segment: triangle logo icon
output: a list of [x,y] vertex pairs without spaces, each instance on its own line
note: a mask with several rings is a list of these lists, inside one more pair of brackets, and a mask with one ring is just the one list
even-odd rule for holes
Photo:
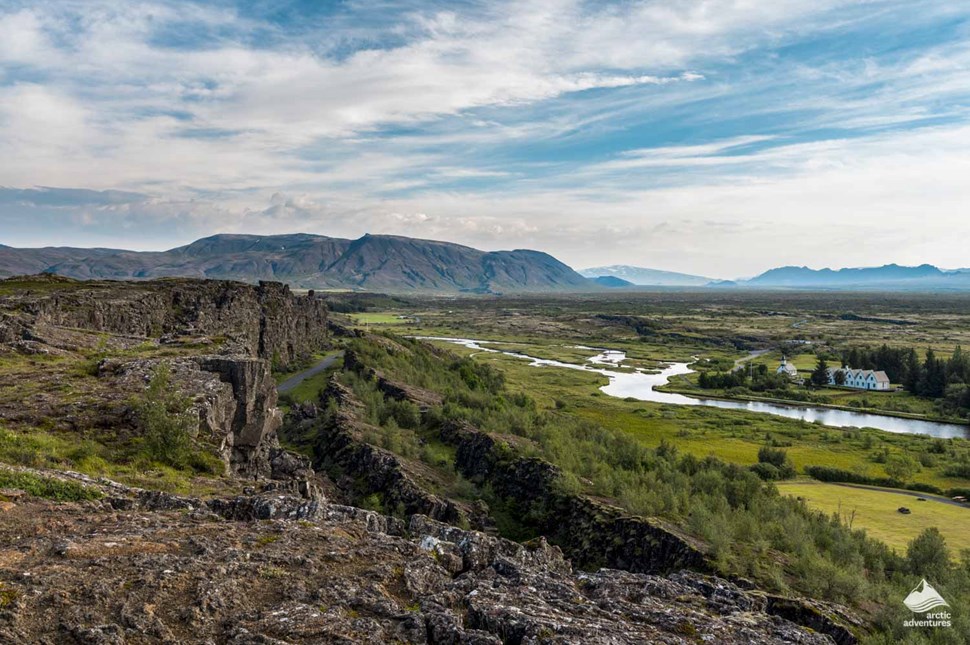
[[910,593],[903,601],[903,604],[914,613],[924,613],[941,606],[950,606],[930,583],[923,579]]

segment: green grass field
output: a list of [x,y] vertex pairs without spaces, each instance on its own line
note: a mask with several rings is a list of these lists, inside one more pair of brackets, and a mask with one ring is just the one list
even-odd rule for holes
[[403,325],[410,321],[406,318],[402,318],[401,314],[385,312],[365,312],[361,313],[350,314],[355,324],[364,325]]
[[[543,407],[560,409],[608,428],[631,434],[648,446],[655,447],[665,440],[685,451],[703,457],[711,454],[731,462],[749,465],[757,462],[757,452],[769,438],[783,446],[797,469],[801,472],[806,466],[825,465],[875,477],[886,477],[884,465],[873,458],[883,450],[914,455],[927,449],[933,439],[928,437],[896,434],[869,429],[859,430],[843,430],[769,415],[697,406],[673,406],[611,397],[598,390],[607,383],[607,378],[595,373],[548,367],[531,367],[526,361],[499,354],[476,353],[476,359],[493,365],[504,373],[511,389],[525,391]],[[939,458],[936,465],[921,467],[911,480],[944,488],[970,486],[968,480],[943,475],[946,459]],[[434,343],[462,355],[475,352],[446,342]],[[965,441],[955,440],[954,446],[964,446]]]
[[[919,501],[914,497],[876,489],[862,489],[818,482],[788,482],[778,484],[779,491],[783,494],[801,497],[812,507],[828,514],[839,514],[845,522],[852,521],[852,528],[863,528],[872,536],[901,551],[906,548],[907,543],[928,527],[936,526],[945,537],[951,549],[963,548],[970,533],[970,507],[959,507],[938,501],[932,496],[924,496],[927,501]],[[913,511],[908,515],[900,514],[897,509],[904,506]]]

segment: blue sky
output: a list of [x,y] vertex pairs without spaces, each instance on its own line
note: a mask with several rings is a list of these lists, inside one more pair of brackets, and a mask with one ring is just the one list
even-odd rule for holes
[[964,249],[970,228],[970,4],[933,1],[741,0],[440,2],[322,1],[104,2],[98,0],[0,1],[0,243],[16,246],[69,245],[164,249],[216,232],[307,232],[353,238],[370,231],[449,240],[489,249],[530,247],[548,251],[575,267],[623,263],[724,277],[746,276],[777,265],[844,266],[928,262],[951,268],[970,265]]

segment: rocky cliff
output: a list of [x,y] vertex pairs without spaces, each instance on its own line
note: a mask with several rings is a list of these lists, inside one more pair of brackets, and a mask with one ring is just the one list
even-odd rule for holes
[[0,310],[7,309],[6,320],[0,321],[0,340],[54,340],[59,329],[78,329],[164,341],[184,337],[224,339],[231,343],[234,352],[271,360],[279,367],[286,367],[320,347],[327,338],[327,309],[325,303],[311,294],[297,297],[282,283],[261,282],[257,285],[226,281],[175,279],[140,282],[77,282],[43,276],[24,281],[28,286],[0,298]]
[[467,424],[449,422],[442,427],[441,437],[456,448],[456,469],[470,480],[489,485],[497,494],[519,506],[523,513],[540,519],[538,529],[561,547],[577,565],[592,568],[603,566],[637,572],[662,573],[688,568],[711,572],[705,546],[654,519],[632,516],[621,509],[578,495],[560,492],[561,471],[541,459],[519,457],[509,450],[505,443]]
[[[488,526],[480,517],[497,511],[517,523],[516,531],[541,536],[555,546],[578,568],[619,579],[629,575],[688,576],[695,580],[717,572],[717,565],[709,558],[707,546],[659,519],[635,516],[615,506],[566,490],[560,469],[541,459],[521,455],[514,438],[485,433],[467,422],[441,421],[440,406],[446,401],[440,394],[398,381],[368,364],[368,360],[358,352],[347,350],[343,367],[374,385],[386,400],[409,401],[431,422],[423,426],[422,441],[439,440],[453,449],[453,460],[448,466],[470,483],[495,506],[468,512],[468,505],[450,499],[452,506],[464,512],[457,519],[442,513],[437,518],[445,522]],[[290,428],[291,434],[309,438],[322,468],[333,462],[350,480],[336,483],[344,486],[352,500],[374,492],[396,502],[382,506],[388,512],[402,512],[405,517],[422,505],[434,509],[447,508],[448,498],[438,493],[442,482],[421,480],[419,462],[372,447],[360,429],[367,410],[336,378],[320,397],[326,414],[313,408]],[[759,611],[785,618],[825,635],[826,642],[846,644],[857,642],[853,631],[863,627],[839,606],[802,598],[782,597],[754,590],[752,582],[738,579],[730,587],[758,599]],[[384,337],[366,337],[367,341],[401,358],[412,351]],[[387,457],[379,462],[359,455],[378,451]],[[522,642],[513,638],[505,642]]]
[[142,429],[131,403],[142,397],[152,378],[164,366],[174,391],[186,398],[199,422],[191,434],[214,448],[228,472],[247,477],[279,477],[310,473],[306,458],[282,458],[277,433],[282,421],[271,364],[283,367],[297,363],[321,348],[328,340],[326,304],[311,295],[296,296],[280,283],[261,283],[257,286],[223,281],[169,280],[129,283],[95,282],[85,284],[48,275],[0,283],[0,353],[11,356],[4,375],[21,390],[0,395],[0,424],[25,430],[42,427],[73,431],[83,436],[107,435],[110,442],[137,438]]
[[470,513],[451,500],[445,499],[429,491],[430,486],[426,482],[422,486],[422,473],[390,451],[370,444],[363,438],[370,428],[358,417],[362,406],[348,389],[332,379],[323,396],[326,400],[337,402],[337,408],[329,415],[318,415],[313,407],[299,422],[303,427],[312,428],[313,440],[314,468],[327,472],[354,496],[360,498],[373,495],[379,499],[383,508],[397,510],[401,515],[423,514],[442,521],[454,524],[468,524]]
[[[242,356],[199,355],[185,358],[136,360],[106,359],[98,365],[98,378],[115,380],[115,390],[136,396],[147,387],[161,365],[167,368],[173,387],[190,400],[192,411],[198,419],[198,427],[192,434],[214,447],[226,466],[226,472],[249,478],[290,476],[294,473],[283,473],[281,467],[274,468],[273,461],[281,451],[277,433],[282,423],[282,415],[277,405],[276,385],[267,360]],[[303,463],[296,468],[304,476],[310,476],[309,462],[303,458]]]

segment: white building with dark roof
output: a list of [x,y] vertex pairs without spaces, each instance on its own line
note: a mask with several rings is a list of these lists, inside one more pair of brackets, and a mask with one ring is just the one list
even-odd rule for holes
[[783,374],[792,379],[798,379],[798,371],[795,365],[787,361],[787,357],[783,355],[781,362],[776,371],[777,374]]
[[[829,385],[838,385],[849,388],[882,391],[888,391],[890,388],[890,380],[884,371],[855,369],[846,366],[841,368],[829,368],[827,371]],[[841,371],[844,376],[844,382],[839,384],[836,379],[836,373]]]

